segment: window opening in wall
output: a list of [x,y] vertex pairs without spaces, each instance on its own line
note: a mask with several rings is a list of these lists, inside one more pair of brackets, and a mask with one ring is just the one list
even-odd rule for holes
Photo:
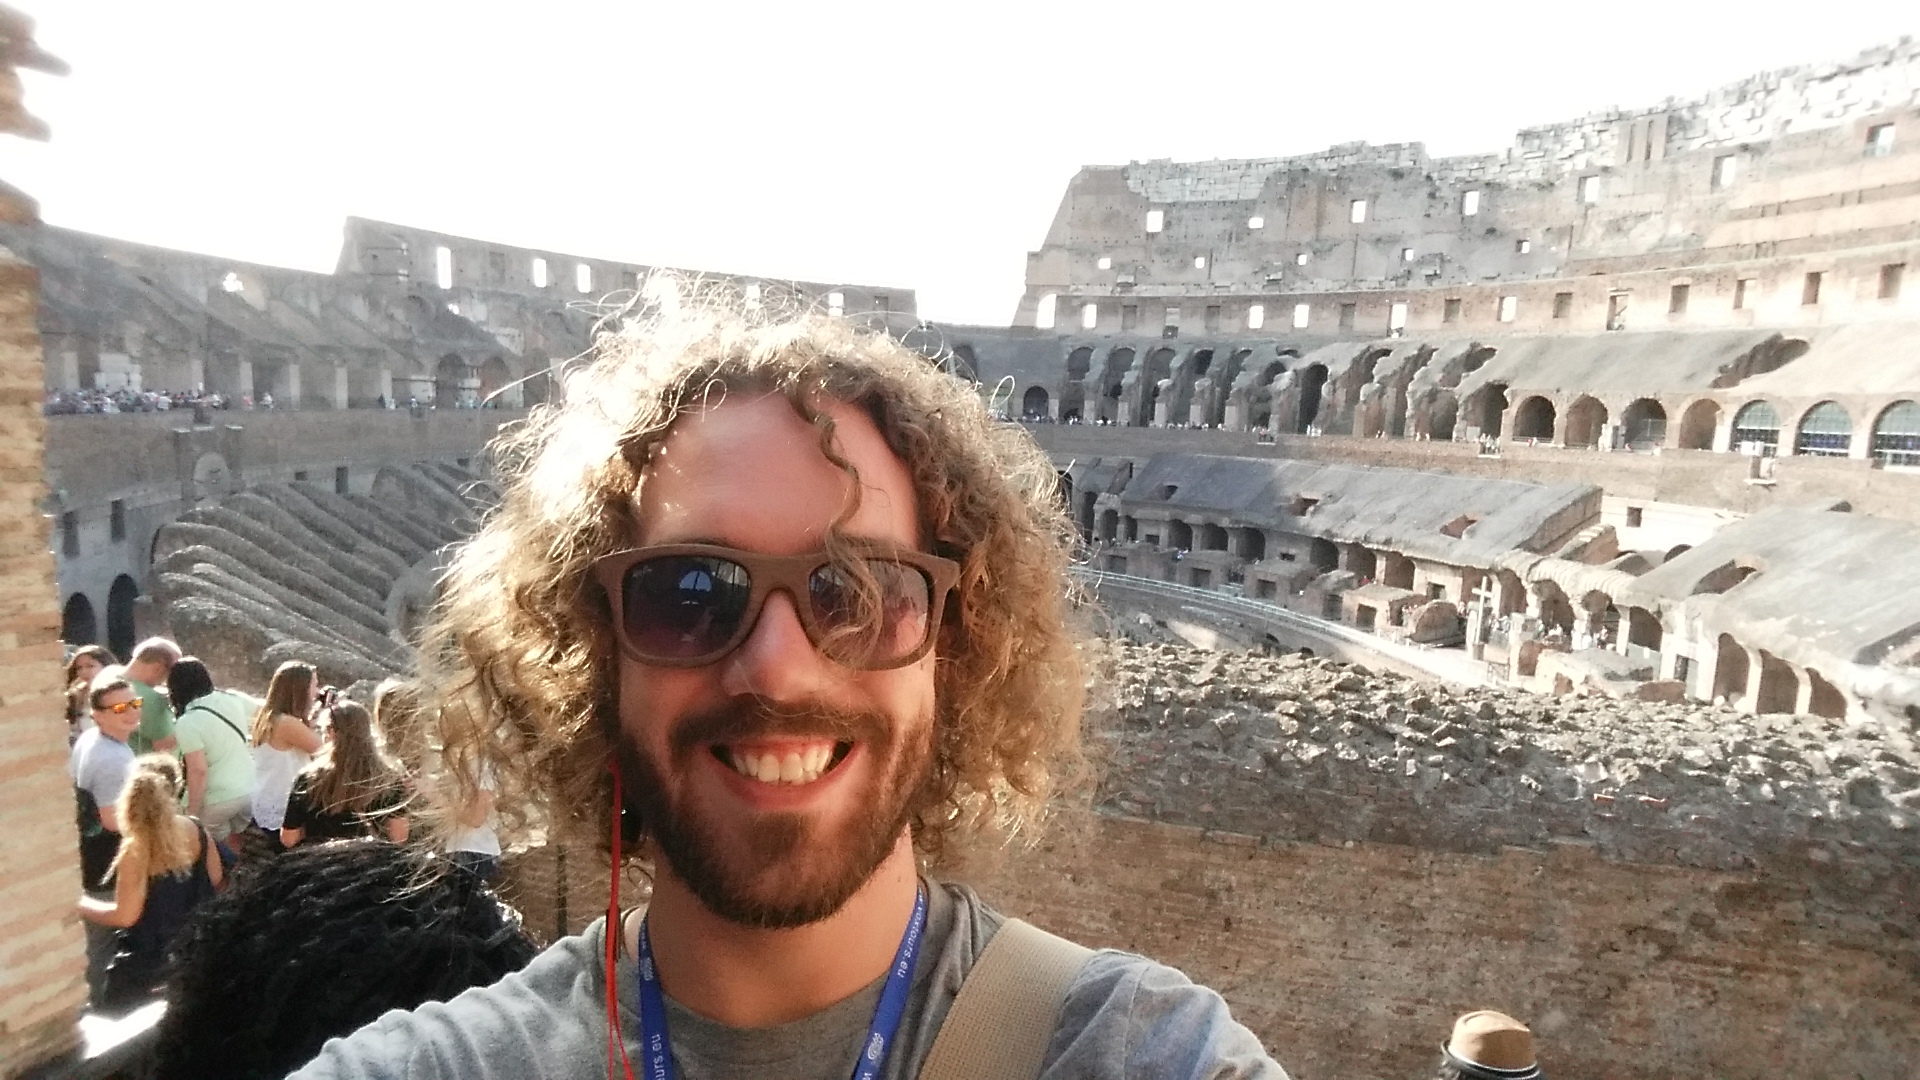
[[[1049,293],[1042,296],[1038,302],[1035,315],[1035,327],[1043,329],[1049,329],[1055,327],[1058,298],[1056,294]],[[843,309],[843,300],[836,300],[842,294],[834,293],[829,295],[829,304],[830,314],[839,315]]]
[[1518,296],[1510,295],[1500,297],[1498,319],[1504,323],[1510,323],[1516,321]]
[[461,311],[459,303],[450,302],[446,304],[447,311],[455,315],[459,315]]
[[1098,322],[1098,305],[1094,303],[1085,303],[1081,311],[1081,325],[1083,329],[1096,329]]
[[1712,167],[1710,188],[1714,190],[1720,190],[1730,187],[1733,183],[1737,165],[1735,155],[1723,155],[1715,158]]
[[80,534],[77,511],[66,511],[61,514],[62,552],[64,557],[78,557],[81,553]]
[[1551,316],[1555,319],[1563,319],[1570,318],[1573,304],[1573,293],[1569,291],[1555,292]]
[[1599,201],[1601,180],[1598,175],[1591,175],[1580,178],[1578,192],[1580,202],[1587,205],[1595,204]]
[[1877,295],[1880,300],[1898,299],[1903,282],[1905,263],[1884,264],[1880,269]]
[[440,289],[450,289],[453,284],[453,258],[451,250],[443,245],[435,248],[436,283]]
[[1318,504],[1320,500],[1316,497],[1296,496],[1290,501],[1287,512],[1292,516],[1299,517],[1307,516]]
[[1163,336],[1170,337],[1177,335],[1181,319],[1181,308],[1176,304],[1172,304],[1165,307],[1163,314]]
[[1127,304],[1121,307],[1121,328],[1122,332],[1134,330],[1138,324],[1138,305]]
[[632,270],[621,270],[620,275],[620,289],[632,292],[638,292],[637,272]]
[[1734,449],[1740,453],[1761,456],[1772,456],[1777,450],[1780,432],[1780,423],[1777,413],[1771,404],[1765,401],[1754,401],[1746,404],[1736,413],[1732,423],[1731,441]]
[[1196,269],[1204,269],[1207,264],[1207,260],[1205,256],[1196,256],[1193,260],[1193,267]]
[[1816,405],[1803,417],[1795,442],[1795,453],[1799,455],[1830,457],[1846,457],[1850,449],[1852,421],[1846,410],[1835,402],[1827,401]]
[[1479,213],[1482,193],[1478,190],[1469,190],[1462,195],[1462,216],[1474,216]]
[[1248,308],[1247,325],[1248,330],[1257,330],[1262,328],[1264,324],[1264,306],[1260,304],[1253,304]]
[[1109,256],[1102,256],[1097,261],[1097,268],[1101,270],[1110,270],[1112,267],[1112,258]]
[[1164,230],[1165,214],[1163,210],[1154,209],[1148,211],[1146,218],[1146,233],[1158,233]]
[[744,300],[748,308],[758,308],[762,301],[762,286],[758,283],[748,283],[744,288]]
[[1528,254],[1531,250],[1531,243],[1530,239],[1520,239],[1515,242],[1515,252],[1519,254]]
[[1309,327],[1310,305],[1306,303],[1299,303],[1294,306],[1292,322],[1293,328],[1302,329]]
[[1308,252],[1300,252],[1295,255],[1294,261],[1296,266],[1304,266],[1308,264],[1310,256]]
[[1684,314],[1687,309],[1690,292],[1690,283],[1675,283],[1670,286],[1669,315],[1676,315]]
[[1747,278],[1736,279],[1734,290],[1732,307],[1736,310],[1746,309],[1749,293],[1755,279]]
[[1446,597],[1446,586],[1442,583],[1433,582],[1428,584],[1428,595],[1431,600],[1444,600]]
[[1389,332],[1396,334],[1404,329],[1407,324],[1409,311],[1408,302],[1400,301],[1391,303],[1389,314],[1388,325]]
[[1403,247],[1400,252],[1401,262],[1410,262],[1415,261],[1416,257],[1415,249],[1411,247]]
[[1882,465],[1888,467],[1920,468],[1920,403],[1909,400],[1896,403],[1885,410],[1875,424],[1872,437],[1871,448],[1874,458]]
[[1443,323],[1454,323],[1460,320],[1462,309],[1462,301],[1458,298],[1446,298],[1443,302]]
[[488,251],[488,266],[491,280],[498,282],[504,281],[507,273],[506,253],[498,251]]
[[1633,528],[1642,527],[1644,522],[1644,512],[1642,507],[1630,507],[1626,508],[1626,526]]
[[[846,305],[844,293],[837,291],[833,291],[828,294],[827,298],[829,315],[835,318],[844,314]],[[1052,326],[1052,315],[1050,309],[1047,326]],[[1048,298],[1050,302],[1053,298],[1050,293]]]
[[1357,309],[1357,303],[1343,303],[1339,305],[1338,320],[1338,328],[1342,330],[1352,330],[1355,324]]
[[577,291],[583,293],[591,292],[593,287],[593,275],[592,268],[587,264],[582,263],[576,265],[575,276],[575,286]]
[[1209,305],[1205,308],[1204,317],[1204,326],[1207,333],[1211,334],[1219,332],[1221,327],[1222,305]]
[[224,291],[231,293],[243,292],[244,284],[236,272],[228,272],[222,280],[221,286]]
[[1630,296],[1629,292],[1617,292],[1609,294],[1605,328],[1610,331],[1625,330]]
[[295,482],[306,482],[309,478],[309,474],[307,470],[295,470],[294,477]]
[[112,500],[110,504],[110,539],[114,542],[124,541],[126,537],[126,510],[124,500]]
[[1248,218],[1248,229],[1257,230],[1264,228],[1264,217],[1256,215]]
[[1871,126],[1867,131],[1866,144],[1866,156],[1885,156],[1891,153],[1894,145],[1896,131],[1892,122]]
[[534,257],[531,264],[531,277],[533,286],[537,288],[545,288],[549,285],[548,264],[544,258]]
[[1803,281],[1802,306],[1816,305],[1820,303],[1824,272],[1820,271],[1806,273]]
[[1364,223],[1367,218],[1368,203],[1366,199],[1358,199],[1350,201],[1350,223]]

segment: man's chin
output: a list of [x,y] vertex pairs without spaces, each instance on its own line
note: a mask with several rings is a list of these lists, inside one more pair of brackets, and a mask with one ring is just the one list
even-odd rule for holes
[[750,835],[723,839],[710,832],[698,838],[670,829],[655,837],[667,869],[713,913],[735,924],[758,929],[791,929],[819,922],[838,912],[874,874],[893,848],[898,829],[882,840],[878,835],[828,836],[800,815],[781,815],[774,820],[758,823]]

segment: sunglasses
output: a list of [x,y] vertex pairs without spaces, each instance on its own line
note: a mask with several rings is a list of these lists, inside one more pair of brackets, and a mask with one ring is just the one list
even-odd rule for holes
[[144,698],[135,697],[126,701],[110,704],[104,704],[97,706],[99,710],[119,715],[141,708]]
[[906,549],[861,549],[837,560],[823,552],[777,557],[717,545],[679,544],[644,547],[610,554],[593,563],[593,573],[612,603],[615,634],[624,653],[640,662],[667,667],[696,667],[714,663],[738,647],[753,630],[769,592],[787,591],[809,640],[827,657],[846,667],[865,670],[897,668],[917,661],[932,647],[948,595],[958,582],[959,565],[950,560]]

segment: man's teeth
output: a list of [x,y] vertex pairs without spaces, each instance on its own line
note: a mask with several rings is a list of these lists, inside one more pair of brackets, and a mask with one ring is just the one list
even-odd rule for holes
[[734,750],[727,755],[733,768],[741,774],[764,783],[795,785],[810,783],[819,778],[826,769],[832,757],[832,747],[816,746],[804,752],[790,751],[783,754],[772,752],[759,753],[750,751]]

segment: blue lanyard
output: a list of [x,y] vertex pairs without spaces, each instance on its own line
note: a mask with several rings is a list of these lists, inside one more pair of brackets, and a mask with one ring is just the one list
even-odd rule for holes
[[[918,890],[912,916],[896,952],[851,1080],[873,1080],[878,1074],[904,1014],[927,915],[927,893],[923,886]],[[643,919],[639,932],[637,961],[642,1035],[642,1051],[646,1064],[644,1080],[675,1080],[676,1075],[667,1028],[665,1004],[656,974],[647,921]]]

